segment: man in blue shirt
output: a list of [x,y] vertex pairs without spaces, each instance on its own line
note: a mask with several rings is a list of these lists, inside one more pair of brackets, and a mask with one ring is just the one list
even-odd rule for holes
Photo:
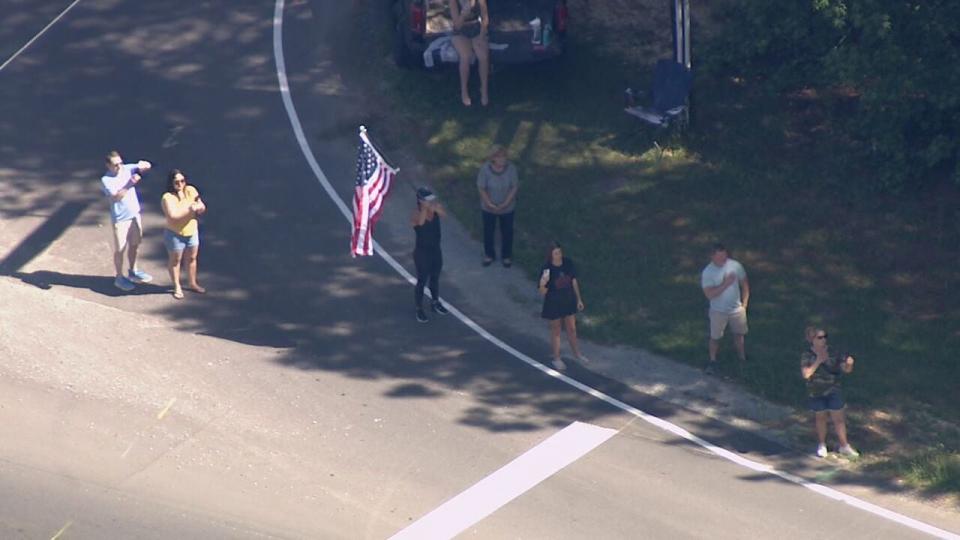
[[[137,267],[138,250],[142,237],[142,222],[140,214],[140,205],[135,185],[141,180],[141,174],[151,169],[151,163],[142,160],[134,164],[125,164],[117,151],[111,151],[106,157],[106,172],[101,179],[103,193],[109,198],[115,269],[116,274],[114,285],[124,291],[133,290],[136,283],[146,283],[152,280],[152,276]],[[129,272],[124,276],[122,258],[126,250],[129,263]]]

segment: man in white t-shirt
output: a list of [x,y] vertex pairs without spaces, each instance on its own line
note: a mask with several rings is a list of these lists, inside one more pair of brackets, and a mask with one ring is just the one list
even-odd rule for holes
[[718,243],[713,246],[710,263],[703,269],[701,277],[701,286],[704,294],[709,301],[709,311],[710,333],[708,349],[709,359],[705,372],[712,375],[715,371],[719,341],[723,337],[725,329],[729,326],[734,336],[734,341],[739,359],[745,362],[745,336],[748,332],[747,317],[746,313],[750,295],[749,283],[743,265],[730,257],[724,245]]
[[[142,160],[135,164],[125,164],[117,151],[111,151],[106,157],[106,172],[101,179],[101,191],[109,198],[112,229],[113,256],[116,274],[114,285],[124,291],[131,291],[137,283],[146,283],[152,280],[152,276],[137,267],[138,248],[142,238],[142,223],[140,215],[140,205],[135,186],[141,180],[141,174],[151,169],[151,163]],[[128,276],[123,274],[123,260],[125,250],[129,264]]]

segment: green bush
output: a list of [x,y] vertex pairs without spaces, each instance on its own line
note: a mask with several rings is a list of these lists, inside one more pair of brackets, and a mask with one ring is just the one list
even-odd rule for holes
[[737,3],[720,26],[720,33],[706,46],[702,59],[709,74],[743,76],[767,92],[781,93],[805,89],[818,90],[820,96],[840,96],[853,102],[846,115],[832,119],[848,139],[855,142],[861,159],[872,165],[875,187],[892,191],[942,178],[946,172],[960,183],[960,141],[956,136],[960,127],[960,48],[960,2],[945,0],[810,0],[806,2],[770,2],[766,0],[747,0]]

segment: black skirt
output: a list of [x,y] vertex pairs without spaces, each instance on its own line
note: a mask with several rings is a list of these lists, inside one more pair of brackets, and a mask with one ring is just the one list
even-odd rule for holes
[[478,37],[482,31],[482,25],[478,22],[474,23],[468,23],[463,25],[460,29],[453,32],[453,35],[459,35],[471,39]]
[[560,319],[577,313],[577,305],[576,296],[572,288],[560,289],[548,290],[545,296],[541,316],[543,319],[552,320]]

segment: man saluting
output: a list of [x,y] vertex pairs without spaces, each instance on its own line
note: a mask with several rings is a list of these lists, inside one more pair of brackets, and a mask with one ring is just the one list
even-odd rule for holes
[[[106,155],[106,172],[101,179],[103,193],[108,197],[112,228],[112,239],[115,276],[114,285],[124,291],[133,290],[136,283],[145,283],[152,280],[152,276],[138,268],[137,263],[138,250],[142,237],[142,222],[140,214],[140,204],[135,186],[141,181],[141,174],[151,169],[151,163],[142,160],[134,164],[125,164],[118,151],[112,151]],[[123,271],[123,260],[125,250],[129,264],[129,269],[126,276]]]

